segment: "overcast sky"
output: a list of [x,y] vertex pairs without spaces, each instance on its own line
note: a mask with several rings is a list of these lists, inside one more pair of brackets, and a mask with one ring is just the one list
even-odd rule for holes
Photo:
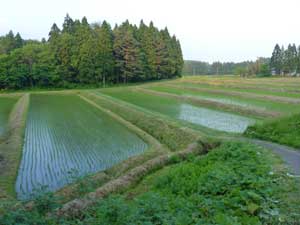
[[269,57],[276,43],[283,44],[293,43],[300,44],[300,0],[173,0],[43,0],[2,0],[0,8],[0,35],[4,35],[11,29],[15,32],[19,31],[23,38],[40,39],[47,36],[51,26],[55,21],[60,27],[67,12],[74,20],[86,16],[89,22],[100,22],[105,19],[113,25],[128,20],[133,23],[138,23],[142,19],[147,23],[152,20],[157,27],[161,28],[168,27],[170,32],[180,39],[185,59],[190,59],[206,61],[240,61],[254,59],[258,56]]

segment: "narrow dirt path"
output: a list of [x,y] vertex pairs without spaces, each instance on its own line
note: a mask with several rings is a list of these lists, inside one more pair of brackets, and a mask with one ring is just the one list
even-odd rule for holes
[[260,146],[271,150],[280,156],[289,167],[290,167],[292,174],[298,177],[299,176],[300,178],[300,151],[290,147],[271,142],[254,139],[253,140],[247,139],[250,141],[255,144]]

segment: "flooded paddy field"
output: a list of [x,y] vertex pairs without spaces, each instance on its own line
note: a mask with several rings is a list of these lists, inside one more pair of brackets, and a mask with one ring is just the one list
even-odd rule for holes
[[148,146],[143,140],[107,115],[76,96],[66,95],[47,95],[43,94],[37,95],[32,95],[28,114],[23,151],[23,155],[16,184],[16,191],[19,199],[26,199],[31,197],[40,191],[54,191],[82,176],[104,170],[127,158],[141,153],[146,150]]

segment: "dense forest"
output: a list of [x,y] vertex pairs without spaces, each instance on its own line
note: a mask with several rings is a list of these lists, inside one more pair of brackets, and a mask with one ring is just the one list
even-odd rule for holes
[[255,61],[246,61],[237,63],[231,62],[214,62],[211,64],[207,62],[187,60],[186,59],[184,63],[183,74],[186,75],[226,75],[233,74],[245,76],[249,75],[253,75],[266,76],[270,75],[270,66],[269,68],[270,58],[264,58],[260,57]]
[[176,37],[170,35],[167,28],[160,30],[154,26],[152,22],[147,26],[142,20],[139,26],[133,25],[127,21],[113,28],[105,21],[99,23],[89,24],[85,17],[81,20],[74,20],[67,14],[61,29],[55,24],[51,27],[48,40],[42,38],[42,41],[28,40],[23,40],[19,33],[15,35],[11,30],[7,35],[0,37],[0,89],[15,89],[37,87],[70,87],[86,85],[100,86],[106,83],[133,82],[162,79],[175,77],[181,75],[183,64],[183,60],[181,48],[179,41]]

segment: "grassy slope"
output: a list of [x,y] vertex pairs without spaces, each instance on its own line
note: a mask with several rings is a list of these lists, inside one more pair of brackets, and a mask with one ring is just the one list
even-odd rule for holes
[[245,135],[249,137],[262,139],[271,141],[286,145],[288,145],[296,148],[300,148],[300,114],[297,114],[290,117],[283,118],[270,122],[263,124],[258,124],[251,126],[246,130]]

